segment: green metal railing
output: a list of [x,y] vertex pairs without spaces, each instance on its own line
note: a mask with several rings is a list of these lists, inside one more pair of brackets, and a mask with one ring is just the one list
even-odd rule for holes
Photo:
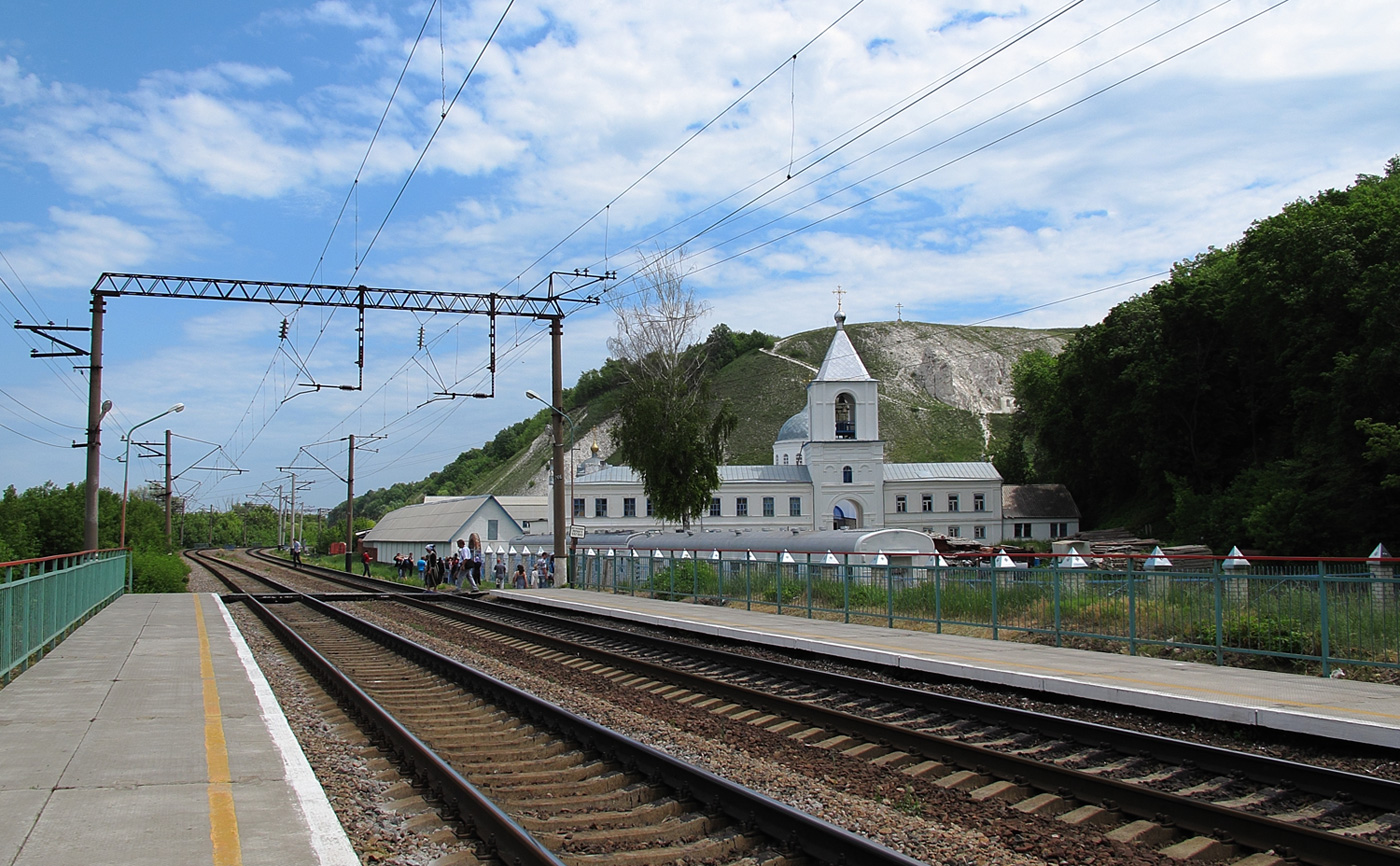
[[128,553],[120,550],[105,550],[0,564],[0,683],[7,683],[38,660],[79,625],[125,591]]
[[992,558],[960,560],[944,565],[862,564],[867,556],[737,551],[664,552],[620,550],[608,556],[580,550],[571,564],[577,588],[699,603],[725,604],[782,614],[1001,639],[1012,639],[1232,665],[1267,664],[1329,675],[1340,665],[1400,668],[1400,582],[1396,559],[1306,560],[1255,557],[1243,568],[1225,557],[1177,558],[1169,568],[1147,569],[1147,557],[1118,556],[1093,562],[1093,567],[1069,568],[1065,557],[1025,557],[999,560],[1008,567],[994,567]]

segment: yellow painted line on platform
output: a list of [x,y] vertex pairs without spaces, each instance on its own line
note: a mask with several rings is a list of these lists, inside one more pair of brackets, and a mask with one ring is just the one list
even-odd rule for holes
[[208,794],[210,821],[210,836],[213,847],[213,863],[217,866],[241,866],[241,847],[234,804],[226,743],[222,722],[221,704],[213,667],[211,650],[199,595],[194,593],[195,610],[200,647],[200,660],[205,720],[205,743],[209,779]]

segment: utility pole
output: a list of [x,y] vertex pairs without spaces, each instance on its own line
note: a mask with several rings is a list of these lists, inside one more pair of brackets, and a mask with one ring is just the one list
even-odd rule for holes
[[553,440],[553,471],[554,479],[552,528],[554,545],[553,560],[556,573],[563,567],[566,584],[572,585],[571,576],[567,571],[569,561],[567,555],[565,521],[564,450],[562,409],[562,315],[550,319],[552,378],[551,407],[558,407],[558,411],[551,411],[551,428]]
[[291,543],[294,545],[297,539],[296,514],[296,475],[293,471],[290,475],[290,517]]
[[84,543],[85,550],[94,551],[99,547],[99,516],[100,436],[101,421],[111,404],[103,405],[101,380],[102,364],[103,315],[105,307],[105,296],[94,292],[92,300],[92,322],[89,372],[88,431],[86,462]]
[[172,488],[173,481],[172,474],[172,431],[167,428],[165,432],[166,449],[165,478],[165,531],[167,554],[171,551],[171,520],[173,493]]
[[347,525],[346,534],[345,571],[350,574],[353,569],[354,533],[353,527],[354,519],[354,466],[355,438],[354,434],[350,434],[348,438],[347,494],[346,507],[346,519]]

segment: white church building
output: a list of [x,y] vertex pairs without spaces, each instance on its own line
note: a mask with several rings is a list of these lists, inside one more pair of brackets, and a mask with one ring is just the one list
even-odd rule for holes
[[[953,538],[983,539],[992,544],[1005,536],[1003,521],[1003,479],[990,462],[886,464],[879,426],[879,382],[870,376],[844,329],[845,314],[837,311],[835,335],[818,372],[807,388],[807,406],[783,424],[774,443],[772,465],[720,466],[721,483],[694,527],[705,530],[825,530],[845,528],[905,528]],[[659,528],[637,473],[625,466],[608,466],[598,459],[595,446],[594,457],[581,463],[572,481],[572,522],[589,530],[643,530]]]

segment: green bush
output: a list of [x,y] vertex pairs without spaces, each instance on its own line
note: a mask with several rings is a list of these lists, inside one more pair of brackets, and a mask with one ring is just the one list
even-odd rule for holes
[[[1220,642],[1223,647],[1300,655],[1318,655],[1321,651],[1319,637],[1314,630],[1304,628],[1302,623],[1292,618],[1245,613],[1226,617],[1223,621]],[[1216,630],[1214,624],[1206,624],[1200,630],[1200,643],[1214,645],[1216,638]]]
[[678,560],[666,569],[658,570],[650,579],[651,591],[658,597],[682,597],[697,596],[714,597],[718,595],[718,583],[714,567],[710,563],[693,560]]
[[167,593],[187,591],[187,585],[190,568],[181,557],[171,554],[140,552],[134,552],[132,556],[133,576],[132,591],[136,593]]

